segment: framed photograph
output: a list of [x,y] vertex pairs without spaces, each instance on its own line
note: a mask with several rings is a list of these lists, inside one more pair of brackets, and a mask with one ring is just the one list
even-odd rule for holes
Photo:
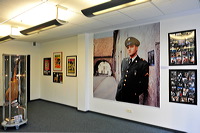
[[43,75],[51,75],[51,58],[44,58],[43,63]]
[[67,56],[66,59],[66,76],[71,76],[76,77],[77,75],[77,56]]
[[195,65],[197,64],[196,43],[196,30],[194,29],[195,30],[190,30],[177,32],[171,33],[168,34],[169,48],[169,64],[170,66],[177,65]]
[[192,104],[197,105],[197,70],[169,70],[169,101],[172,102],[179,103]]
[[148,62],[150,66],[154,66],[154,50],[150,51],[148,53]]
[[54,52],[53,55],[53,70],[56,71],[62,71],[62,52]]
[[63,83],[63,73],[61,72],[53,72],[53,82],[58,83]]

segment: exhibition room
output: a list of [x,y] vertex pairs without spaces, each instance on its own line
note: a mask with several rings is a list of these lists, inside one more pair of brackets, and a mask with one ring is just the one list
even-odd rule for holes
[[157,132],[168,133],[198,133],[200,129],[199,124],[200,120],[199,93],[199,68],[200,16],[200,0],[26,0],[0,0],[1,15],[0,16],[0,76],[0,112],[1,132],[62,132],[129,133],[153,133]]

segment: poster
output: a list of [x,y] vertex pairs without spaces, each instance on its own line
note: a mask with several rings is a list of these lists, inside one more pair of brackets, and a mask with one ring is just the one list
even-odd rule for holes
[[76,77],[77,75],[77,56],[67,56],[66,59],[66,76],[71,76]]
[[53,55],[53,70],[56,71],[62,71],[62,52],[54,52]]
[[44,58],[43,63],[43,75],[51,75],[51,58]]
[[[93,62],[94,66],[93,77],[93,98],[99,98],[108,100],[112,100],[118,102],[126,102],[131,104],[148,105],[146,106],[160,107],[160,47],[160,23],[152,23],[154,24],[143,25],[136,27],[131,27],[126,29],[122,29],[100,33],[96,33],[94,36],[94,58]],[[127,100],[119,101],[116,99],[116,95],[119,91],[118,87],[125,86],[128,84],[121,84],[127,80],[122,81],[122,76],[129,76],[121,73],[126,69],[121,68],[122,60],[124,59],[128,59],[129,55],[127,51],[127,47],[125,46],[125,42],[129,37],[133,37],[139,40],[140,44],[137,50],[137,54],[139,57],[140,61],[145,62],[148,66],[149,72],[144,74],[144,76],[148,76],[145,81],[149,80],[148,81],[147,87],[143,93],[137,93],[141,90],[137,90],[137,92],[133,93],[133,86],[130,90],[130,94],[126,92],[129,96],[129,97],[134,99],[134,95],[136,95],[138,102],[132,102]],[[137,71],[133,71],[131,75],[137,75],[140,73]],[[138,62],[134,60],[135,64]],[[133,78],[132,82],[134,82]]]

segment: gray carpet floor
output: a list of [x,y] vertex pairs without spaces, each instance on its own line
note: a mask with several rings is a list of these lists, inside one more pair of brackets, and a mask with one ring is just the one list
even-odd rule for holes
[[[149,125],[132,121],[127,120],[109,116],[97,113],[91,112],[90,111],[86,112],[79,111],[75,108],[67,106],[42,100],[36,100],[28,103],[28,124],[21,125],[17,131],[15,127],[10,127],[5,130],[1,125],[0,132],[56,132],[79,133],[183,133],[183,132],[167,129]],[[0,115],[0,120],[2,123],[2,115]],[[2,107],[0,107],[0,111],[2,112]]]

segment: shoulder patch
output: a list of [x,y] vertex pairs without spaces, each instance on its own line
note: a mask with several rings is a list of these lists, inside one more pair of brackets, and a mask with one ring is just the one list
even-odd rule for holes
[[139,58],[143,61],[147,61],[145,59],[141,58]]

